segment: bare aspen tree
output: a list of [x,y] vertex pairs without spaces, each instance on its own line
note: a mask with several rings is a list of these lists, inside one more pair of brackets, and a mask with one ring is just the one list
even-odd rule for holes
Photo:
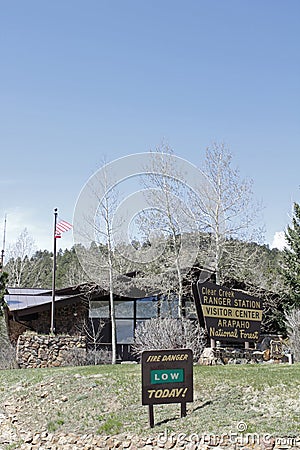
[[[259,241],[261,237],[261,232],[256,227],[257,220],[261,207],[253,201],[252,180],[242,179],[237,169],[233,168],[232,163],[232,155],[229,149],[222,143],[214,143],[206,151],[206,156],[203,170],[211,184],[213,189],[208,192],[202,191],[202,198],[206,196],[207,198],[197,204],[197,208],[201,211],[200,217],[202,229],[211,234],[212,238],[211,254],[211,258],[216,276],[217,285],[221,282],[226,273],[226,268],[223,263],[223,259],[230,247],[229,245],[231,239],[231,253],[233,246],[232,244],[234,240],[245,241]],[[250,255],[243,254],[245,258]],[[242,253],[238,254],[241,258]],[[230,261],[230,257],[226,261]],[[232,272],[228,269],[228,273]]]
[[[183,280],[185,271],[190,268],[184,267],[183,261],[186,255],[191,252],[194,245],[192,235],[195,230],[196,221],[192,219],[192,213],[187,202],[188,194],[188,188],[181,183],[182,176],[173,162],[173,153],[168,145],[162,144],[153,154],[153,163],[144,169],[148,175],[143,180],[143,186],[146,188],[145,195],[148,206],[145,210],[140,222],[140,231],[144,232],[144,236],[152,232],[152,237],[156,238],[156,246],[159,241],[164,248],[162,256],[157,258],[156,269],[152,263],[151,269],[159,273],[159,267],[169,266],[169,270],[165,272],[161,284],[161,291],[163,294],[170,295],[177,298],[178,302],[178,317],[182,319],[183,311],[183,301],[184,291]],[[189,233],[189,239],[186,238]]]
[[115,311],[114,296],[114,284],[116,281],[114,277],[114,264],[113,225],[113,217],[117,204],[117,194],[114,190],[110,190],[109,183],[106,172],[105,170],[101,181],[103,186],[104,194],[103,198],[99,198],[99,204],[97,216],[95,224],[95,229],[97,237],[97,244],[100,244],[95,252],[99,254],[100,262],[98,270],[102,272],[101,281],[102,286],[106,286],[109,293],[109,304],[111,328],[112,340],[112,364],[116,364],[117,356],[117,337]]
[[107,261],[109,280],[109,293],[110,315],[111,324],[112,332],[112,364],[116,363],[117,354],[117,350],[116,327],[115,310],[114,301],[114,294],[113,271],[113,260],[112,223],[112,203],[113,199],[109,196],[112,194],[107,193],[102,200],[100,212],[104,223],[104,228],[99,227],[98,231],[104,238],[106,242],[107,248]]
[[5,270],[9,273],[9,285],[13,287],[17,287],[26,286],[30,273],[28,270],[30,264],[30,260],[35,250],[35,244],[34,240],[25,228],[20,234],[17,239],[15,243],[8,246],[7,253],[7,262]]
[[101,333],[104,325],[103,321],[99,320],[96,324],[93,317],[89,317],[89,319],[84,319],[82,326],[80,330],[87,337],[88,343],[88,344],[92,345],[93,350],[90,352],[94,365],[96,365],[99,359],[100,351],[98,351],[98,345],[101,340]]
[[116,286],[118,282],[118,273],[114,270],[116,256],[115,251],[114,238],[114,234],[117,224],[114,220],[114,215],[119,202],[119,194],[112,184],[106,169],[106,165],[104,163],[101,172],[88,183],[87,196],[84,203],[94,205],[89,211],[88,205],[78,224],[76,223],[77,228],[81,227],[81,232],[83,239],[83,243],[86,234],[86,246],[82,245],[75,249],[80,258],[80,262],[93,284],[94,288],[89,285],[88,289],[96,291],[99,287],[105,290],[109,295],[109,307],[112,341],[112,364],[115,364],[117,359],[117,336],[114,297],[116,292]]

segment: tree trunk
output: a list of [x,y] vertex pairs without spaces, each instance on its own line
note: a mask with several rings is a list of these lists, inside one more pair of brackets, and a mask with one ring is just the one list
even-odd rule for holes
[[180,267],[178,261],[177,257],[176,260],[176,267],[178,279],[179,288],[178,289],[178,316],[181,320],[183,317],[182,304],[183,288],[182,283],[182,279]]
[[117,355],[117,348],[116,329],[116,321],[115,317],[114,304],[113,292],[110,288],[110,316],[111,322],[112,342],[112,359],[111,363],[116,365]]

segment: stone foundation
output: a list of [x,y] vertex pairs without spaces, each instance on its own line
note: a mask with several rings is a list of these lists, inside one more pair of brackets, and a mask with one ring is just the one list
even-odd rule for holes
[[72,336],[60,335],[56,336],[44,335],[40,335],[32,333],[26,333],[19,336],[17,344],[17,362],[20,368],[34,368],[57,367],[65,365],[65,362],[70,351],[76,349],[82,358],[84,358],[86,354],[86,336]]

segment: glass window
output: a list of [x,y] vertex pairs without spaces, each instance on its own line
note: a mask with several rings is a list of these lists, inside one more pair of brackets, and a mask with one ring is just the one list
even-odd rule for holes
[[150,297],[152,298],[148,298],[138,299],[136,305],[137,318],[154,318],[158,316],[158,302],[156,298]]
[[132,344],[134,339],[134,324],[133,320],[122,319],[118,319],[117,321],[116,319],[117,342],[119,344]]
[[90,301],[89,316],[91,318],[109,318],[109,302],[107,301]]
[[121,301],[119,300],[114,302],[115,310],[115,314],[116,318],[133,318],[134,316],[134,303],[133,301],[129,301],[123,300]]
[[162,298],[160,305],[161,305],[160,310],[160,316],[163,318],[169,317],[174,318],[178,318],[178,299],[174,298],[164,298],[163,300]]

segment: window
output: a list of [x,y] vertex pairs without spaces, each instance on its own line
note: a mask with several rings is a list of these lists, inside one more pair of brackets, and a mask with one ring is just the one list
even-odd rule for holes
[[134,322],[133,320],[121,319],[117,319],[116,321],[117,341],[118,344],[132,344],[134,339]]
[[115,317],[118,318],[133,318],[134,316],[134,302],[132,301],[125,301],[127,300],[117,301],[115,299],[114,303],[115,311]]
[[[131,300],[115,298],[114,303],[116,323],[117,341],[118,344],[132,344],[134,340],[134,328],[146,320],[159,317],[164,318],[169,317],[178,318],[178,299],[174,298],[158,297],[147,297]],[[111,332],[109,301],[106,296],[104,300],[90,300],[89,317],[93,319],[103,320],[106,324],[103,331],[103,338],[105,342],[109,342],[112,338],[108,336]],[[191,310],[189,302],[187,302],[187,309]]]
[[91,318],[109,318],[109,305],[108,301],[90,301],[89,316]]
[[158,313],[158,302],[156,298],[152,297],[148,298],[138,299],[136,305],[136,315],[138,319],[149,318],[153,318],[157,317]]

